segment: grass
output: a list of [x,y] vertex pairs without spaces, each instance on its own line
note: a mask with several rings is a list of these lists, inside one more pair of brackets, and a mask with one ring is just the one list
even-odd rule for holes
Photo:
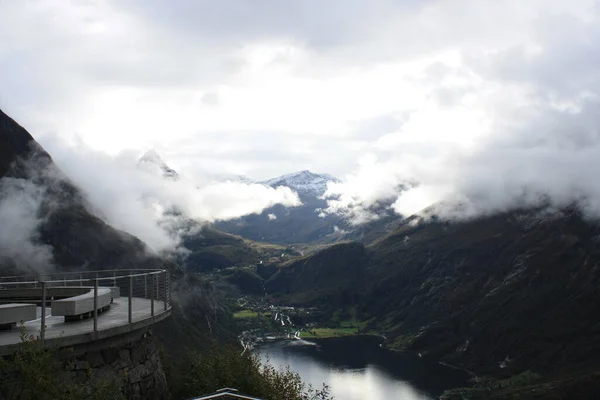
[[260,313],[256,311],[254,311],[250,309],[243,309],[245,310],[238,311],[234,313],[233,312],[233,317],[237,319],[253,318],[257,318],[260,316],[268,318],[272,318],[272,312],[266,312]]
[[539,382],[542,378],[541,375],[530,370],[527,370],[519,374],[506,379],[501,380],[497,382],[498,387],[501,388],[517,387],[524,386]]
[[417,335],[413,334],[406,334],[404,335],[400,335],[396,337],[390,342],[388,343],[388,347],[394,350],[404,350],[410,346],[414,341],[417,337]]
[[344,336],[356,335],[358,330],[354,327],[350,328],[315,328],[308,332],[303,331],[299,334],[301,338],[326,338]]
[[341,321],[340,323],[340,327],[343,328],[352,328],[356,330],[357,326],[362,332],[367,327],[368,323],[368,321],[363,321],[347,320],[345,321]]
[[537,373],[528,370],[516,375],[505,379],[499,380],[490,379],[483,382],[478,382],[477,387],[467,388],[459,388],[446,390],[441,397],[443,399],[452,400],[456,399],[487,400],[492,392],[493,393],[508,389],[522,388],[523,387],[538,383],[542,380],[542,376]]
[[254,311],[247,309],[244,310],[238,311],[233,314],[233,317],[237,319],[252,318],[257,318],[259,313]]

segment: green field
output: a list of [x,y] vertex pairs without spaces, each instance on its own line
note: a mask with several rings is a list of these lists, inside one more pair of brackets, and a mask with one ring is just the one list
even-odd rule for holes
[[233,317],[238,319],[249,318],[256,318],[260,316],[264,317],[269,318],[272,316],[272,312],[268,312],[260,313],[249,309],[245,309],[245,310],[238,311],[234,313],[233,312]]
[[346,328],[314,328],[307,332],[303,331],[299,334],[301,338],[326,338],[342,336],[346,336],[355,335],[358,333],[356,327],[350,327]]
[[234,318],[242,319],[243,318],[256,318],[258,317],[258,313],[254,311],[247,309],[245,310],[243,310],[235,312],[233,315]]

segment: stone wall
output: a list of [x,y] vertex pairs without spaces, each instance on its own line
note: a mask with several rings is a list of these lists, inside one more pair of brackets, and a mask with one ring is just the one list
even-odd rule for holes
[[95,346],[87,346],[83,349],[74,348],[75,357],[69,357],[72,377],[78,381],[91,378],[107,381],[122,380],[123,392],[131,399],[140,399],[159,400],[168,398],[167,383],[154,337],[151,330],[147,328],[130,335],[123,335],[123,337],[114,337],[103,341]]
[[[140,330],[109,338],[61,349],[57,353],[70,381],[80,383],[110,383],[118,385],[127,399],[136,400],[146,399],[153,400],[161,400],[169,398],[167,383],[162,364],[159,355],[155,339],[150,328],[145,328]],[[7,400],[18,399],[22,397],[23,389],[19,383],[18,373],[13,371],[0,377],[0,384],[12,386]]]

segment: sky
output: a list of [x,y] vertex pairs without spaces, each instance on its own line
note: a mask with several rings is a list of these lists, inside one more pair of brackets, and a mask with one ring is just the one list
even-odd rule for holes
[[[313,0],[130,1],[0,0],[0,107],[27,128],[44,145],[63,155],[82,148],[95,159],[120,160],[137,156],[153,147],[176,171],[199,180],[218,175],[241,174],[260,180],[302,169],[333,174],[343,180],[329,187],[329,212],[343,214],[360,223],[378,217],[371,211],[383,202],[405,216],[444,199],[462,206],[441,208],[447,216],[472,216],[545,201],[557,208],[578,201],[589,215],[600,215],[600,129],[597,110],[600,87],[600,7],[596,0],[469,1]],[[79,165],[53,155],[66,174]]]

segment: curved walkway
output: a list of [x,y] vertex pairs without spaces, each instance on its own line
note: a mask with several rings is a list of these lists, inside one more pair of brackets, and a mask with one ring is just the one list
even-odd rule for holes
[[[162,301],[154,300],[155,316],[151,316],[151,299],[132,297],[132,323],[128,323],[128,315],[129,301],[127,297],[116,297],[108,310],[98,315],[98,332],[93,331],[93,318],[89,318],[79,321],[65,322],[63,316],[52,316],[50,307],[46,307],[46,323],[45,346],[56,346],[60,347],[83,343],[118,335],[136,330],[159,321],[170,315],[171,309],[166,310]],[[18,326],[9,331],[0,331],[0,356],[12,353],[21,342],[21,332],[37,337],[40,333],[41,306],[37,310],[38,319],[30,321],[25,321],[22,327]]]

